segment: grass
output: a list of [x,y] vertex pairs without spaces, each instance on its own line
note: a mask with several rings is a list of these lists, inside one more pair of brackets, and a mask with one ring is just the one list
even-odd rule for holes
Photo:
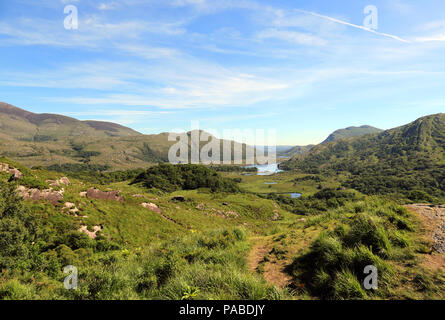
[[[125,181],[101,185],[83,180],[71,179],[71,184],[65,188],[64,201],[73,202],[80,211],[77,218],[62,212],[62,203],[55,207],[51,203],[26,201],[22,204],[40,218],[41,237],[34,246],[36,254],[28,260],[30,264],[4,270],[0,276],[0,299],[304,299],[311,298],[334,299],[418,299],[444,297],[444,274],[421,267],[421,263],[430,246],[419,232],[419,223],[414,216],[398,204],[385,197],[358,195],[312,215],[302,215],[291,213],[285,204],[250,193],[212,193],[209,189],[181,190],[170,193],[129,184]],[[289,172],[272,176],[242,176],[241,188],[259,188],[265,180],[279,182],[270,188],[272,193],[286,188],[292,183],[292,188],[301,189],[311,183],[314,196],[318,191],[315,179],[300,179],[302,174]],[[291,287],[281,287],[265,280],[271,264],[284,266],[293,278]],[[92,186],[104,190],[119,190],[124,197],[124,202],[85,198],[78,194]],[[71,291],[63,289],[63,266],[74,264],[79,269],[79,290]],[[257,267],[257,272],[250,271],[247,259],[253,243],[262,243],[270,249]],[[375,265],[379,272],[379,290],[364,290],[363,285],[365,265]],[[32,177],[39,183],[60,178],[64,174],[19,167],[26,177]],[[103,225],[102,236],[93,241],[77,231],[81,225]],[[141,202],[153,202],[162,210],[161,214],[142,207]],[[186,198],[184,202],[174,202],[171,197],[180,195]],[[274,221],[274,212],[281,217]],[[320,183],[330,183],[328,177]],[[231,177],[234,173],[222,173]],[[8,175],[2,175],[4,181]]]

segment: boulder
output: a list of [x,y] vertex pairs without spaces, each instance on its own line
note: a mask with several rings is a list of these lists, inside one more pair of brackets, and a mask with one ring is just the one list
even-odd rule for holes
[[161,210],[156,204],[152,203],[147,203],[143,202],[145,203],[141,203],[141,206],[150,210],[157,213],[161,213]]
[[120,191],[102,191],[93,187],[91,187],[91,188],[87,190],[87,194],[86,195],[90,198],[96,199],[111,200],[122,202],[124,199],[122,195],[120,195]]

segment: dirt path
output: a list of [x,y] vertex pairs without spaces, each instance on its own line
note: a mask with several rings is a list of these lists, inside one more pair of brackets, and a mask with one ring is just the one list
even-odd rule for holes
[[271,254],[272,250],[272,244],[270,243],[270,239],[264,238],[260,239],[256,239],[252,248],[248,256],[248,266],[250,271],[253,272],[261,273],[265,280],[269,283],[282,288],[287,286],[291,283],[293,278],[286,270],[290,263],[289,259],[278,259],[275,255]]
[[445,205],[438,206],[426,204],[412,204],[410,205],[406,205],[406,209],[407,208],[418,213],[421,219],[424,222],[427,234],[432,238],[433,244],[433,250],[439,253],[445,253]]
[[418,214],[419,219],[422,221],[423,226],[423,230],[421,230],[425,235],[428,241],[432,242],[431,254],[425,256],[425,260],[422,265],[430,269],[436,270],[437,269],[441,269],[445,270],[445,205],[438,206],[427,204],[412,204],[404,206],[408,209]]

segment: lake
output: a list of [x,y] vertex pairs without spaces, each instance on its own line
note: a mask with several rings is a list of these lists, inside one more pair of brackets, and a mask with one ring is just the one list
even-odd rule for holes
[[290,193],[292,199],[293,197],[293,199],[301,197],[303,195],[300,193]]
[[257,175],[271,175],[283,171],[278,168],[278,164],[266,164],[264,165],[254,165],[246,166],[246,168],[250,168],[255,167],[259,170],[258,171]]

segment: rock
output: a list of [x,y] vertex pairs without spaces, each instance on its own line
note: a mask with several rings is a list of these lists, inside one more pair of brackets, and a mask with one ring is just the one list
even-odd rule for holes
[[15,168],[10,168],[8,163],[0,163],[0,172],[4,172],[12,174],[10,181],[11,180],[17,180],[21,179],[22,175],[21,171]]
[[75,204],[70,202],[65,202],[64,207],[65,208],[66,208],[70,209],[75,207]]
[[49,189],[40,190],[35,188],[29,189],[23,186],[19,186],[17,189],[18,194],[26,200],[28,200],[29,199],[33,201],[46,200],[50,201],[55,207],[62,199],[63,201],[63,194],[64,190],[63,189],[59,191],[55,191],[51,188]]
[[65,202],[65,203],[62,209],[62,212],[66,212],[67,211],[75,216],[77,216],[77,214],[79,211],[79,210],[74,203],[69,202]]
[[102,191],[93,187],[91,187],[91,188],[87,190],[87,195],[89,198],[98,199],[109,200],[113,200],[121,202],[124,201],[124,197],[120,195],[120,191]]
[[80,192],[79,195],[79,196],[84,197],[88,196],[87,195],[87,193],[85,190],[84,192]]
[[234,211],[228,211],[224,214],[228,217],[239,217],[238,213]]
[[56,180],[46,180],[47,184],[48,182],[50,186],[53,187],[59,187],[60,185],[58,181]]
[[141,203],[141,206],[150,210],[157,213],[161,213],[162,212],[161,210],[156,204],[152,203],[147,203],[143,202],[145,203]]
[[226,202],[223,202],[222,205],[226,206],[230,205]]
[[186,201],[184,196],[177,195],[179,196],[175,196],[170,199],[173,201],[185,202]]
[[205,210],[206,207],[204,203],[199,203],[196,207],[196,209],[203,210]]
[[70,181],[67,177],[63,177],[59,179],[59,183],[67,186],[70,185]]
[[13,174],[13,179],[17,180],[21,179],[22,175],[22,173],[17,169],[9,169],[11,170],[8,172]]
[[277,221],[280,217],[279,213],[276,211],[274,211],[274,215],[272,219],[273,221]]
[[134,194],[131,196],[139,198],[144,197],[140,194]]
[[79,228],[78,231],[86,234],[88,234],[86,235],[92,239],[95,239],[97,236],[97,232],[101,230],[102,230],[102,226],[95,226],[93,227],[93,231],[89,231],[86,225],[82,226],[81,226],[80,230]]

